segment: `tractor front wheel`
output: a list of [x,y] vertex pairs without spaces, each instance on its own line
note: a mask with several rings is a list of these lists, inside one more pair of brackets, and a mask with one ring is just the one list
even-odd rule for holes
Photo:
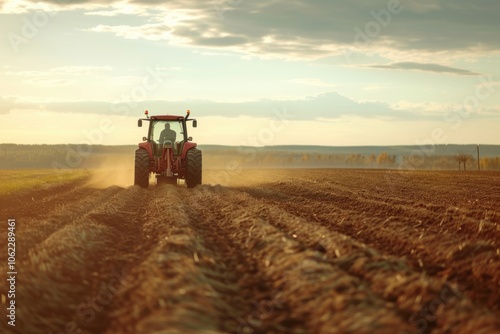
[[185,180],[188,188],[192,188],[202,183],[202,153],[199,149],[193,148],[188,151],[186,159],[187,159],[187,168]]
[[149,155],[147,151],[143,149],[138,149],[135,153],[135,166],[134,181],[134,185],[137,185],[143,188],[147,188],[149,185],[149,172],[150,174],[149,167],[150,163],[149,159]]

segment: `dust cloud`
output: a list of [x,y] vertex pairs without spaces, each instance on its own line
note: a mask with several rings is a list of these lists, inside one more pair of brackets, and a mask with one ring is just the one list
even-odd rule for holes
[[98,161],[93,161],[93,165],[91,169],[91,176],[87,184],[88,187],[99,188],[105,188],[113,186],[127,187],[133,185],[134,179],[134,155],[110,155],[105,157],[101,157]]
[[[203,154],[203,184],[211,185],[232,186],[256,186],[262,184],[276,181],[278,178],[276,174],[279,169],[297,167],[295,166],[289,166],[285,167],[273,163],[272,161],[265,164],[251,164],[247,163],[237,154],[220,154],[210,151]],[[91,172],[91,176],[86,185],[89,187],[102,189],[112,186],[128,187],[133,185],[134,181],[134,155],[132,151],[130,154],[105,154],[93,155],[87,162],[85,168]],[[151,182],[156,183],[153,176],[151,176]],[[185,184],[183,180],[180,180],[179,185]],[[236,153],[232,151],[228,153]]]

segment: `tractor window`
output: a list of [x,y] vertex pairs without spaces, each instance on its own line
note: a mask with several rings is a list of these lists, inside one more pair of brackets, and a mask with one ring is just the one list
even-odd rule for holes
[[162,145],[166,141],[170,141],[173,143],[177,141],[183,141],[184,139],[182,132],[182,122],[176,121],[157,121],[153,124],[151,136],[154,141]]

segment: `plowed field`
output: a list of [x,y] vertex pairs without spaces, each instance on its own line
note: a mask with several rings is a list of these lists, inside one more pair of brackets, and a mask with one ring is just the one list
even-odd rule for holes
[[[500,333],[500,173],[416,172],[369,170],[271,170],[230,174],[225,185],[213,185],[218,172],[206,172],[204,185],[189,190],[184,186],[159,185],[148,188],[110,186],[102,188],[80,182],[1,199],[2,243],[6,240],[5,220],[9,217],[17,218],[17,319],[15,328],[7,325],[5,319],[5,288],[2,282],[1,333],[362,333]],[[6,250],[3,246],[0,255],[0,274],[4,283],[7,270]]]

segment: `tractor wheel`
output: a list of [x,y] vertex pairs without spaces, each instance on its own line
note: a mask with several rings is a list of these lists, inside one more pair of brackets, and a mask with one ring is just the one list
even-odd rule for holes
[[150,167],[149,155],[147,151],[143,149],[138,149],[135,153],[135,164],[134,185],[137,185],[146,189],[149,185],[149,165]]
[[187,160],[187,168],[185,180],[188,188],[192,188],[202,183],[202,152],[195,148],[188,150],[186,158]]

